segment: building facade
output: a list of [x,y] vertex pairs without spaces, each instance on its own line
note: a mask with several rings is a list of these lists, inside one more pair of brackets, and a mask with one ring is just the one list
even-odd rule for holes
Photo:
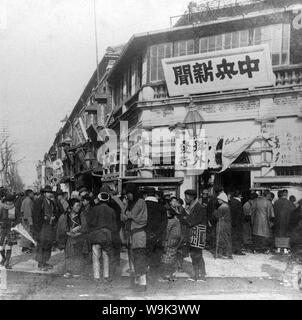
[[[240,189],[246,196],[250,189],[270,188],[275,191],[286,187],[298,198],[302,197],[302,35],[302,5],[297,1],[245,1],[241,4],[191,10],[180,17],[173,28],[134,35],[120,52],[107,53],[100,64],[102,68],[102,80],[96,86],[94,74],[66,123],[57,136],[48,154],[52,155],[51,162],[62,158],[64,175],[60,179],[74,188],[83,183],[96,189],[101,184],[108,184],[119,191],[130,181],[143,186],[154,186],[164,192],[183,197],[184,190],[190,188],[211,188],[219,183],[226,191]],[[186,167],[184,157],[189,158],[197,154],[194,148],[201,140],[206,142],[203,162],[193,173]],[[181,132],[192,126],[199,131],[190,138],[183,138],[181,145],[174,132]],[[101,138],[99,132],[105,127],[116,133],[116,141],[111,145],[105,133]],[[108,69],[108,63],[111,59],[115,62]],[[76,123],[80,117],[85,125]]]
[[[142,145],[140,151],[146,161],[130,162],[121,167],[120,177],[124,183],[128,181],[157,186],[167,192],[171,192],[183,196],[184,189],[210,187],[216,184],[222,184],[227,192],[233,189],[241,189],[245,195],[252,188],[259,189],[268,187],[276,190],[286,187],[297,197],[301,197],[301,168],[302,163],[301,150],[302,72],[301,39],[302,35],[301,20],[301,6],[298,1],[273,2],[269,1],[250,1],[240,6],[227,6],[183,15],[173,28],[134,35],[124,48],[118,60],[110,72],[108,78],[112,91],[114,110],[110,127],[118,133],[121,121],[128,121],[128,136],[134,135],[136,140],[138,129],[152,131],[151,147],[158,158],[150,160],[150,150],[144,151]],[[269,85],[258,83],[249,86],[247,77],[240,83],[230,88],[221,86],[204,91],[205,77],[199,83],[200,91],[189,90],[197,75],[193,73],[193,64],[206,56],[208,63],[212,57],[223,57],[231,52],[230,57],[241,52],[250,54],[260,45],[266,46],[269,51],[269,58],[266,62],[273,72],[274,82]],[[177,163],[179,150],[169,134],[172,128],[184,123],[192,102],[200,116],[196,117],[196,122],[201,122],[207,140],[211,141],[208,151],[207,164],[199,174],[190,174]],[[172,65],[181,61],[187,63],[174,68],[174,77],[168,79],[163,67],[163,59],[167,59]],[[236,154],[236,140],[240,148],[245,146],[240,140],[254,138],[240,154]],[[170,90],[177,81],[183,81],[184,88],[175,94]],[[167,151],[171,143],[171,161],[165,161]],[[234,143],[233,154],[227,154],[227,145]],[[232,161],[227,167],[223,167],[229,156]],[[191,75],[186,68],[191,64],[192,70]]]
[[100,176],[102,169],[96,160],[96,154],[99,147],[102,143],[97,137],[97,133],[100,128],[105,126],[112,112],[111,95],[107,80],[108,73],[120,54],[121,46],[115,47],[108,47],[105,54],[99,63],[98,70],[94,72],[92,76],[69,116],[62,120],[64,124],[56,135],[53,144],[45,155],[43,160],[39,165],[39,173],[38,177],[41,181],[41,185],[50,185],[55,189],[60,187],[64,191],[70,192],[84,185],[88,186],[91,189],[98,189],[101,184]]

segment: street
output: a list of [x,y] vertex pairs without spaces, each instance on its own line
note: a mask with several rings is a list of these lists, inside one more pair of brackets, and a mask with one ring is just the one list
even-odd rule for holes
[[186,261],[184,268],[188,274],[176,274],[178,279],[172,282],[164,283],[157,281],[150,281],[146,293],[136,293],[129,289],[129,279],[127,275],[128,266],[126,253],[122,252],[122,269],[123,277],[115,280],[110,284],[94,283],[92,275],[92,266],[88,263],[85,275],[79,279],[66,279],[62,276],[64,264],[63,252],[57,251],[53,252],[50,262],[54,265],[54,269],[48,272],[41,272],[37,270],[34,254],[28,255],[22,254],[17,246],[12,261],[13,269],[7,272],[8,290],[1,290],[1,299],[53,300],[75,299],[84,300],[139,300],[143,299],[174,300],[182,299],[189,300],[219,300],[223,299],[232,300],[261,300],[265,299],[298,300],[302,299],[302,293],[293,282],[296,281],[297,272],[301,269],[301,265],[293,265],[289,263],[289,258],[285,256],[258,254],[248,254],[244,256],[234,256],[234,260],[215,260],[210,252],[206,251],[204,253],[207,271],[207,283],[196,283],[187,281],[188,275],[191,271],[191,260]]

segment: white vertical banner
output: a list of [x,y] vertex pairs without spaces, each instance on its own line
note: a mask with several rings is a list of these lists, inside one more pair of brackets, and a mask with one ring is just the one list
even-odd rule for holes
[[205,131],[203,128],[199,134],[196,138],[189,134],[188,130],[184,130],[175,136],[175,170],[181,170],[190,171],[190,174],[201,174],[199,173],[207,168],[208,161],[207,156],[207,143],[205,135]]

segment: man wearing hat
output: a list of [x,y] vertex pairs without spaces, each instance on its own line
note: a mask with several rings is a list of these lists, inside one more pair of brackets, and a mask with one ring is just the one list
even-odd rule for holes
[[108,205],[113,209],[115,213],[116,223],[117,228],[115,232],[113,232],[112,237],[112,275],[117,276],[120,271],[121,255],[121,246],[122,244],[120,235],[121,227],[122,227],[121,218],[122,211],[124,211],[125,207],[114,189],[107,185],[102,188],[105,188],[110,196],[110,198],[108,202]]
[[89,191],[87,187],[83,186],[78,189],[79,195],[81,198],[86,195],[89,195]]
[[60,189],[56,192],[58,204],[60,208],[61,213],[65,213],[67,210],[69,206],[68,202],[67,201],[64,197],[64,192]]
[[89,239],[92,246],[93,271],[95,280],[100,280],[100,259],[102,256],[103,264],[103,277],[105,282],[108,282],[112,280],[112,265],[111,267],[112,259],[112,237],[113,233],[117,231],[115,212],[108,204],[110,196],[106,189],[101,188],[98,198],[100,202],[95,206],[91,210],[88,216],[87,222],[89,234]]
[[144,292],[147,288],[147,261],[146,246],[147,238],[146,234],[147,218],[148,215],[145,201],[139,197],[138,186],[132,183],[126,185],[127,207],[125,213],[122,218],[125,223],[125,228],[129,246],[128,256],[129,258],[130,270],[133,270],[132,265],[134,269],[134,279],[132,274],[131,280],[131,285],[133,285],[133,289],[139,292]]
[[145,191],[146,195],[145,202],[146,202],[148,215],[147,216],[147,226],[146,230],[147,236],[147,244],[146,242],[147,249],[148,263],[150,270],[150,275],[158,275],[159,271],[161,256],[163,252],[163,248],[162,243],[164,239],[166,227],[167,227],[167,221],[168,223],[166,209],[160,204],[155,196],[156,191],[155,188],[146,188]]
[[42,271],[47,271],[54,267],[47,263],[51,256],[52,246],[55,239],[55,225],[57,221],[55,214],[55,205],[51,199],[52,195],[54,192],[50,186],[45,186],[44,191],[44,196],[41,201],[41,205],[36,213],[35,225],[35,229],[37,232],[37,252],[36,259],[38,263],[38,268]]
[[188,206],[188,216],[184,218],[184,222],[190,227],[191,238],[190,245],[190,254],[194,271],[194,277],[188,280],[195,281],[199,281],[206,282],[205,274],[206,275],[205,267],[205,263],[203,257],[203,252],[204,244],[198,236],[196,241],[193,237],[199,229],[205,231],[207,223],[207,217],[206,206],[202,204],[198,201],[197,194],[196,190],[190,189],[185,191],[185,201]]

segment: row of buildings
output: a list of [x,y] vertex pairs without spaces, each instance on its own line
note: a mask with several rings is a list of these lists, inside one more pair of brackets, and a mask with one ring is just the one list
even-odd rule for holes
[[[183,197],[184,190],[190,188],[210,188],[217,184],[222,184],[226,190],[241,189],[246,196],[250,189],[270,188],[276,190],[286,187],[298,198],[302,196],[302,6],[299,1],[231,1],[226,5],[218,5],[219,0],[205,6],[190,4],[188,11],[178,18],[176,24],[168,29],[136,34],[123,46],[109,47],[87,85],[44,158],[37,167],[42,185],[48,182],[70,191],[85,184],[96,192],[102,184],[107,184],[120,192],[129,180],[142,186],[153,186],[167,193]],[[193,135],[183,136],[185,129],[192,129]],[[117,133],[116,138],[106,137],[111,131]],[[174,135],[180,132],[181,138]]]

